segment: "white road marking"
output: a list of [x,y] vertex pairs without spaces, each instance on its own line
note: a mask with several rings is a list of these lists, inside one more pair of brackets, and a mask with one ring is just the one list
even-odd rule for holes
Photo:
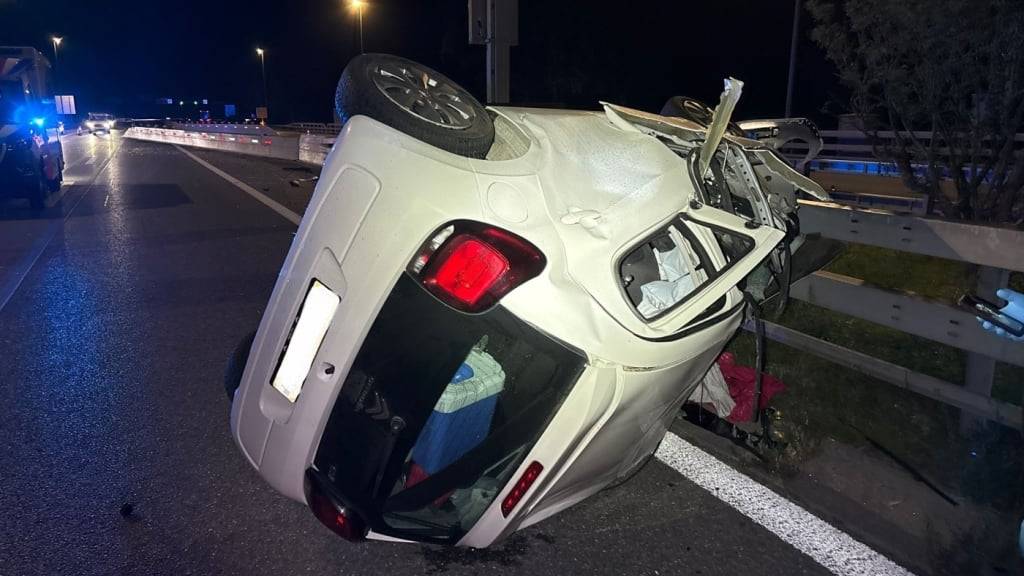
[[843,532],[688,442],[669,432],[656,452],[656,457],[682,475],[808,556],[838,576],[914,576],[910,572]]
[[256,199],[267,206],[297,226],[301,220],[301,216],[285,207],[268,196],[248,185],[202,159],[180,146],[175,144],[174,147],[198,163]]

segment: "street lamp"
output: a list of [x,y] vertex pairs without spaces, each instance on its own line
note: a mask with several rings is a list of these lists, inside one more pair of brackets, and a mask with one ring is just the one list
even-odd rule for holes
[[366,5],[365,0],[351,0],[350,6],[358,11],[359,31],[359,36],[360,54],[364,53],[363,34],[363,11]]
[[58,61],[58,49],[63,39],[62,37],[53,36],[51,39],[53,44],[54,56],[54,76],[56,80],[57,70],[56,72]]
[[267,87],[267,83],[265,71],[265,50],[257,46],[256,51],[260,58],[261,66],[261,76],[263,85],[264,107],[269,111],[269,101]]

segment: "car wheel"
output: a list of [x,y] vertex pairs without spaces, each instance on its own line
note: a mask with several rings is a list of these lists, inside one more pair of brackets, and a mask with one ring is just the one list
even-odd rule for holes
[[428,67],[400,57],[382,54],[365,54],[352,59],[343,72],[338,84],[335,101],[336,110],[343,123],[355,115],[366,115],[418,139],[453,153],[474,158],[484,158],[494,141],[494,128],[492,120],[485,108],[467,91],[446,77]]
[[254,331],[242,338],[230,357],[225,371],[224,384],[226,393],[229,401],[232,401],[241,381],[251,348],[255,338],[256,332]]

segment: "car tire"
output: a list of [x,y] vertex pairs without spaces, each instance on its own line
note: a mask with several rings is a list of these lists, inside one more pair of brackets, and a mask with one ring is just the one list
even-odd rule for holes
[[234,396],[240,384],[256,334],[255,330],[249,334],[243,337],[230,356],[225,370],[224,381],[225,391],[230,402],[233,401]]
[[343,123],[357,115],[365,115],[429,144],[459,155],[474,158],[484,158],[494,141],[494,125],[486,109],[467,91],[443,75],[425,66],[404,58],[383,54],[363,54],[351,60],[341,75],[335,97],[336,112]]

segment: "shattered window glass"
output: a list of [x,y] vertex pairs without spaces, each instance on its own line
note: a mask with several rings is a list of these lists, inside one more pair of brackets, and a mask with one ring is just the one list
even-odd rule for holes
[[[620,280],[630,301],[643,318],[652,320],[666,313],[692,297],[704,285],[741,258],[753,248],[754,243],[750,238],[729,232],[678,219],[665,228],[650,237],[627,254],[620,263]],[[725,265],[718,271],[708,255],[707,248],[702,242],[710,242],[712,237],[725,259]]]

